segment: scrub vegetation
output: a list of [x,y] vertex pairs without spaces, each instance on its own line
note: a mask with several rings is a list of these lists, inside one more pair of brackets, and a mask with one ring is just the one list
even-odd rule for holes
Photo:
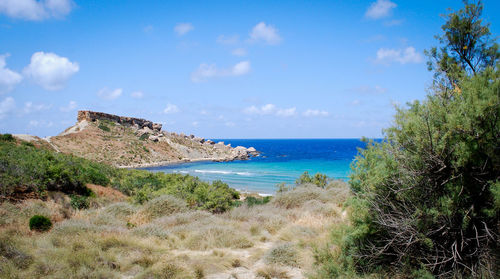
[[2,136],[0,143],[1,190],[0,217],[0,268],[3,278],[222,278],[245,276],[267,278],[302,278],[314,270],[314,252],[328,244],[331,226],[346,221],[341,205],[350,193],[347,184],[340,182],[318,185],[311,183],[299,184],[272,197],[243,196],[220,181],[208,183],[187,175],[156,173],[140,170],[120,169],[24,143],[8,136]]
[[432,49],[428,52],[430,69],[435,71],[436,77],[432,92],[424,101],[414,101],[405,108],[398,108],[394,121],[394,125],[385,130],[385,140],[379,143],[369,142],[368,147],[359,154],[352,166],[353,172],[349,183],[354,194],[347,204],[350,220],[333,231],[332,243],[338,247],[334,250],[318,252],[317,259],[321,269],[318,278],[383,276],[405,278],[499,278],[500,178],[500,82],[498,68],[498,45],[490,36],[488,26],[481,21],[482,3],[465,3],[465,7],[446,16],[447,23],[443,26],[444,35],[440,36],[441,47]]

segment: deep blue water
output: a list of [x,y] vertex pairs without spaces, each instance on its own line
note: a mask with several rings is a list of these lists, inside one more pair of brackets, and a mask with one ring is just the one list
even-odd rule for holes
[[333,178],[348,180],[351,163],[357,153],[357,148],[366,146],[360,139],[214,139],[214,141],[223,141],[230,144],[234,147],[241,145],[247,147],[253,146],[261,153],[259,157],[254,157],[247,161],[217,162],[205,162],[187,163],[160,167],[146,168],[151,171],[161,171],[169,173],[184,173],[197,176],[206,181],[221,180],[227,183],[232,187],[242,191],[249,191],[270,194],[274,193],[278,183],[284,182],[291,185],[305,170],[312,174],[319,172]]

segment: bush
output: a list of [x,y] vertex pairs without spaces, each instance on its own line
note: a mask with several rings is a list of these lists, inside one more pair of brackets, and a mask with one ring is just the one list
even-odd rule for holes
[[85,209],[89,208],[89,201],[87,196],[73,195],[72,194],[70,203],[73,208],[78,210]]
[[110,132],[110,128],[103,123],[100,123],[98,126],[99,129],[104,130],[102,131]]
[[258,197],[248,196],[247,198],[246,196],[245,202],[248,207],[251,207],[255,205],[262,205],[266,204],[270,202],[272,197],[270,196]]
[[145,214],[151,218],[157,218],[163,216],[170,215],[174,213],[183,212],[187,210],[186,202],[182,200],[172,196],[164,195],[151,200],[145,204],[143,210],[144,214]]
[[258,269],[256,275],[259,277],[266,279],[286,279],[290,278],[290,277],[286,271],[282,267],[276,266],[267,266],[262,268]]
[[498,70],[489,70],[472,78],[463,80],[460,85],[461,93],[450,98],[440,94],[428,96],[426,101],[410,103],[408,110],[400,109],[396,115],[395,126],[388,128],[385,143],[372,143],[358,156],[354,165],[350,183],[356,195],[351,202],[352,210],[351,219],[353,227],[344,246],[344,252],[360,270],[371,271],[380,266],[419,269],[424,265],[433,275],[446,276],[480,276],[493,277],[499,239],[495,231],[500,225],[499,221],[500,213],[498,189],[500,168],[500,154],[498,150],[500,143],[500,82]]
[[138,139],[143,141],[148,139],[149,137],[149,133],[145,133],[143,134],[139,137],[140,138]]
[[14,137],[10,134],[0,134],[0,141],[11,141],[9,142],[15,141]]
[[289,191],[280,193],[275,196],[272,203],[279,207],[288,209],[302,206],[306,202],[312,200],[322,200],[330,198],[325,196],[326,192],[325,190],[309,184],[310,185],[305,185],[299,186]]
[[320,173],[316,173],[314,176],[310,176],[308,172],[306,170],[296,181],[296,185],[311,184],[313,184],[319,187],[324,188],[328,185],[329,181],[329,178],[325,175]]
[[265,256],[265,262],[269,264],[279,264],[289,266],[298,266],[298,257],[296,249],[291,243],[283,243],[285,244],[280,244],[271,248],[269,252]]
[[35,215],[29,219],[29,226],[30,230],[33,230],[42,232],[50,230],[51,226],[52,228],[52,223],[49,218],[46,217],[41,215]]
[[[18,194],[34,193],[39,197],[43,197],[49,191],[60,191],[67,194],[89,196],[93,193],[85,185],[89,183],[107,186],[108,185],[132,197],[139,203],[143,203],[154,198],[164,195],[170,195],[187,201],[189,207],[203,209],[218,213],[224,212],[235,205],[235,200],[239,199],[239,193],[220,181],[216,181],[212,183],[205,182],[196,177],[179,174],[154,173],[144,170],[134,170],[122,169],[61,153],[57,153],[42,147],[38,148],[22,145],[18,145],[14,142],[0,141],[0,182],[0,196],[9,197]],[[21,193],[15,191],[22,189]]]

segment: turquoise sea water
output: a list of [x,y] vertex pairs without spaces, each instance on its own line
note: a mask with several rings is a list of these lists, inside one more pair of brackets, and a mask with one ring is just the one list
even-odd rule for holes
[[350,164],[357,153],[357,148],[366,146],[358,139],[226,139],[214,139],[214,141],[223,141],[235,147],[239,145],[247,147],[253,146],[262,153],[258,156],[246,161],[218,162],[208,162],[186,163],[160,167],[146,168],[151,171],[160,171],[170,173],[183,173],[197,176],[206,181],[221,180],[237,190],[257,192],[265,194],[273,194],[278,183],[284,182],[291,185],[305,170],[312,174],[320,172],[334,178],[347,180],[350,172]]

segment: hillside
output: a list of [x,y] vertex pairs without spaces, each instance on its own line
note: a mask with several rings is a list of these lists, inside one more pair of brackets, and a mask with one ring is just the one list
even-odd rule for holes
[[[29,142],[18,140],[7,134],[0,136],[0,229],[0,278],[239,278],[302,278],[314,272],[316,250],[320,247],[327,247],[331,225],[346,222],[342,204],[350,194],[346,183],[338,181],[317,185],[311,183],[283,190],[274,197],[241,196],[219,180],[209,184],[189,175],[157,173],[140,170],[121,169],[51,150],[44,146],[36,146]],[[51,224],[46,230],[31,229],[31,220],[36,215],[48,218]]]
[[42,139],[34,137],[20,135],[16,137],[26,140],[48,144],[56,151],[75,155],[80,157],[121,167],[141,167],[161,165],[178,162],[184,162],[205,160],[222,161],[245,159],[257,153],[254,148],[247,148],[239,146],[234,148],[221,142],[216,143],[212,141],[190,135],[178,134],[172,132],[162,131],[162,125],[144,119],[118,116],[99,112],[85,111],[79,111],[76,124],[57,136]]

